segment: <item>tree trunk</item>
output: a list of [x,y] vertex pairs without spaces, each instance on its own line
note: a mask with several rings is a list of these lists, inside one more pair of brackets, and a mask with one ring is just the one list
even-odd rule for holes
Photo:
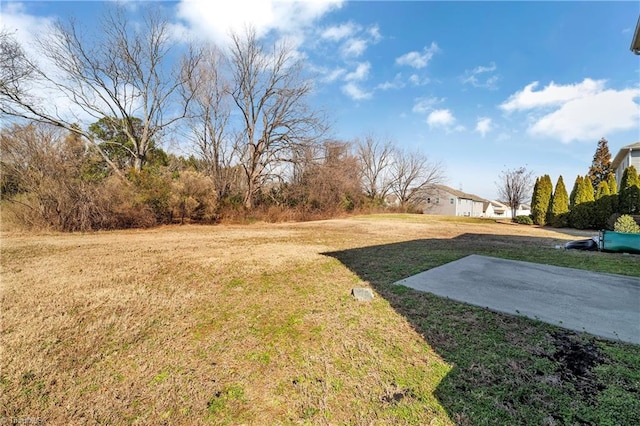
[[143,164],[143,160],[141,156],[138,155],[134,157],[133,167],[135,171],[139,173],[142,169]]

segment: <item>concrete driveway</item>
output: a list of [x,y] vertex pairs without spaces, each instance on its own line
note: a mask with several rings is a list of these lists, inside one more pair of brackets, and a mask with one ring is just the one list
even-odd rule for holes
[[573,330],[584,331],[605,338],[640,344],[640,278],[598,273],[574,269],[473,255],[399,281],[395,283],[455,300],[510,314],[522,315]]

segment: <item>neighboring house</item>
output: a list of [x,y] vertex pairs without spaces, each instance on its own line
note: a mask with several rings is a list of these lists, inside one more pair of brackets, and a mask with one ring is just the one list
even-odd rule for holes
[[510,217],[510,208],[507,206],[497,201],[492,200],[488,200],[483,203],[483,216],[491,218],[499,218]]
[[625,169],[631,165],[635,167],[637,171],[640,171],[640,142],[636,142],[636,143],[625,146],[621,148],[613,160],[611,166],[615,174],[617,184],[619,189],[620,185],[621,179]]
[[487,200],[475,195],[462,192],[443,185],[434,185],[433,190],[425,201],[423,212],[426,214],[430,214],[454,216],[460,216],[481,217],[483,214],[483,205]]
[[[512,218],[512,213],[511,208],[505,204],[501,202],[493,200],[487,200],[484,204],[483,216],[491,218]],[[531,214],[530,206],[525,204],[521,204],[516,211],[516,216],[524,215],[526,216]]]
[[530,205],[525,204],[521,204],[516,211],[516,216],[529,216],[531,213],[531,209]]

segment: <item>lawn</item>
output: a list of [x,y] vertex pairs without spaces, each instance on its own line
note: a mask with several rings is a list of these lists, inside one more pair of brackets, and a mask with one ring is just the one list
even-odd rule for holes
[[[0,422],[30,419],[52,424],[407,424],[640,424],[640,352],[637,346],[594,338],[524,318],[506,316],[390,284],[397,280],[473,253],[638,276],[640,256],[556,250],[555,246],[577,237],[564,232],[478,220],[456,220],[417,215],[378,215],[308,223],[162,227],[153,230],[37,235],[2,232],[2,318]],[[370,303],[354,301],[349,292],[355,286],[372,287],[378,296]]]

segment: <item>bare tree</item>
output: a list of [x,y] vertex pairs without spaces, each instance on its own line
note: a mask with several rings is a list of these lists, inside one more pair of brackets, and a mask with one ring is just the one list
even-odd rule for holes
[[82,165],[86,159],[86,153],[83,142],[71,135],[67,135],[60,129],[49,125],[32,123],[27,125],[14,125],[0,130],[0,163],[3,198],[13,204],[11,209],[16,219],[24,225],[32,227],[50,227],[54,229],[70,231],[93,229],[95,224],[102,222],[105,216],[103,210],[97,204],[96,187],[82,179]]
[[526,200],[530,198],[534,179],[533,172],[528,170],[524,167],[513,169],[508,169],[501,172],[498,183],[496,182],[499,196],[503,202],[511,208],[512,214],[512,218],[515,218],[518,207]]
[[2,29],[0,32],[0,93],[9,95],[11,99],[18,100],[24,97],[26,88],[25,85],[34,75],[34,67],[27,58],[24,50],[9,31]]
[[357,158],[351,154],[351,148],[349,143],[334,141],[325,141],[320,148],[321,154],[321,160],[305,163],[306,167],[299,183],[304,194],[304,199],[309,209],[331,211],[337,209],[350,210],[354,208],[361,192],[358,162]]
[[419,152],[408,152],[396,151],[390,168],[391,180],[391,192],[397,197],[401,207],[404,209],[411,205],[416,205],[426,200],[435,185],[442,183],[445,177],[444,168],[441,163],[429,161],[428,157]]
[[183,92],[186,99],[191,99],[188,116],[190,136],[194,141],[198,153],[205,163],[206,167],[206,173],[213,179],[218,199],[222,198],[228,194],[235,177],[233,162],[236,158],[235,147],[232,140],[230,125],[231,100],[230,95],[230,82],[223,76],[226,68],[226,59],[222,52],[212,44],[203,48],[201,52],[201,59],[191,74],[184,87]]
[[363,189],[366,196],[372,200],[383,200],[390,191],[392,182],[389,175],[388,170],[392,163],[394,152],[394,148],[390,140],[383,141],[372,135],[368,135],[357,142],[357,157],[360,163]]
[[237,142],[242,164],[246,177],[246,189],[244,197],[244,206],[248,209],[252,209],[255,203],[255,197],[272,176],[273,172],[285,162],[291,162],[301,146],[317,143],[325,131],[324,120],[307,106],[306,99],[312,88],[311,82],[302,78],[302,62],[296,58],[294,51],[285,44],[276,44],[268,51],[258,39],[254,29],[248,28],[241,34],[232,34],[230,61],[232,81],[232,98],[242,117],[242,129]]
[[[176,121],[184,117],[188,102],[175,102],[178,89],[190,75],[198,60],[196,56],[184,56],[180,67],[170,67],[172,42],[169,37],[169,21],[155,9],[147,9],[142,25],[130,21],[122,7],[116,7],[104,15],[99,38],[93,38],[82,33],[76,21],[58,22],[50,34],[38,40],[39,54],[53,66],[52,70],[39,67],[23,55],[18,67],[11,75],[19,75],[20,70],[29,70],[39,89],[62,96],[94,121],[106,118],[115,130],[126,134],[130,142],[126,148],[132,156],[134,169],[139,170],[143,167],[151,142]],[[60,111],[56,108],[47,108],[26,90],[26,86],[3,85],[0,94],[0,109],[3,113],[59,126],[84,137],[96,148],[111,167],[117,170],[116,166],[98,146],[100,142],[83,127],[79,117],[69,117],[69,111]],[[142,121],[140,132],[136,131],[135,118]]]

